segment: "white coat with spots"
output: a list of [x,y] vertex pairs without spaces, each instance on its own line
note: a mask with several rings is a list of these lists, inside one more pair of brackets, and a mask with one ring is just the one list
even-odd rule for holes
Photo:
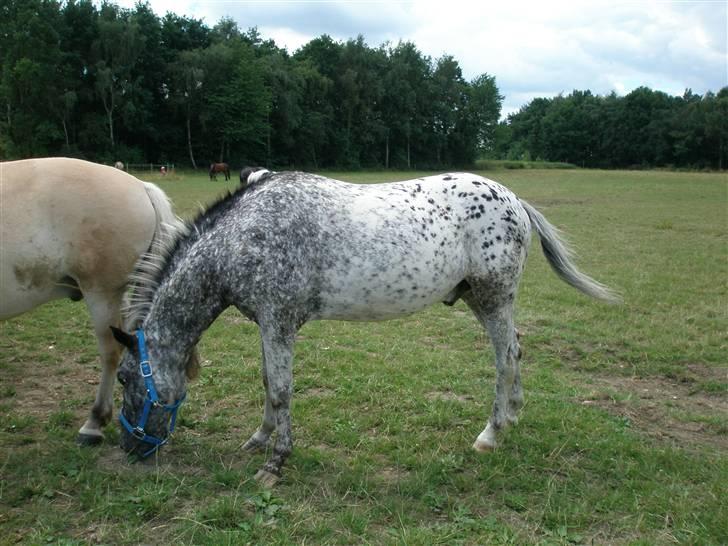
[[[615,301],[612,291],[576,270],[555,230],[539,212],[498,183],[473,174],[457,173],[387,184],[357,185],[299,172],[270,173],[263,171],[252,174],[248,185],[218,202],[196,219],[187,236],[178,240],[149,282],[150,297],[137,302],[132,328],[143,327],[159,395],[170,404],[185,393],[185,364],[202,333],[225,308],[234,306],[259,325],[262,342],[262,373],[267,397],[262,425],[245,444],[247,450],[263,449],[276,431],[272,454],[257,476],[264,483],[274,482],[292,448],[290,413],[293,344],[297,330],[307,321],[325,319],[350,320],[383,320],[410,314],[440,301],[450,305],[462,297],[489,334],[496,352],[496,395],[491,416],[473,446],[480,451],[495,448],[497,433],[516,418],[523,401],[518,362],[520,351],[513,321],[514,303],[533,229],[539,234],[545,255],[560,278],[590,296]],[[128,422],[136,422],[144,404],[145,389],[140,377],[132,337],[117,331],[117,338],[131,348],[122,362],[120,379],[125,385],[123,411]],[[147,429],[159,437],[165,437],[168,416],[160,411],[149,418]],[[130,434],[122,433],[122,446],[129,452],[145,446]]]

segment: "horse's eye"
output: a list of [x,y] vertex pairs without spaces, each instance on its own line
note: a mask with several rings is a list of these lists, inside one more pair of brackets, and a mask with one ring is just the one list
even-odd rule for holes
[[121,370],[117,372],[117,379],[122,386],[124,386],[126,382],[126,380],[125,376],[122,372]]

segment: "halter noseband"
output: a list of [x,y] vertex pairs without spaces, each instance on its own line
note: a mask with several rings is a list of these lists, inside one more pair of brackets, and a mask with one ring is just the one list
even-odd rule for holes
[[[146,388],[146,396],[141,417],[138,423],[134,428],[124,416],[122,412],[119,412],[119,420],[124,429],[138,440],[153,445],[150,449],[140,456],[145,458],[156,451],[167,442],[174,429],[178,409],[186,397],[186,393],[172,405],[160,403],[152,375],[153,373],[146,348],[143,329],[138,329],[136,333],[140,358],[140,369]],[[152,408],[160,408],[171,414],[166,438],[161,439],[147,434],[144,429]]]

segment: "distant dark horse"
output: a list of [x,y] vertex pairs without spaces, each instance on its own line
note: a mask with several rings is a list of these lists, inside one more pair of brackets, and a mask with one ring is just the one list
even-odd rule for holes
[[226,181],[230,179],[230,169],[228,163],[211,163],[209,170],[210,181],[216,180],[216,173],[223,173]]

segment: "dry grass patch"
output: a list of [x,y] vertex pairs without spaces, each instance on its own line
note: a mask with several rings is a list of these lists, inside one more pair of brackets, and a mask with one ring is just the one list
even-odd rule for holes
[[[725,423],[725,417],[728,413],[728,399],[723,395],[708,393],[694,389],[692,382],[659,377],[642,378],[615,376],[593,376],[591,382],[595,387],[580,403],[584,405],[593,405],[604,409],[641,433],[660,440],[674,442],[686,449],[701,450],[704,446],[728,451],[728,428]],[[692,365],[691,370],[700,374],[721,377],[724,372],[709,367]]]

